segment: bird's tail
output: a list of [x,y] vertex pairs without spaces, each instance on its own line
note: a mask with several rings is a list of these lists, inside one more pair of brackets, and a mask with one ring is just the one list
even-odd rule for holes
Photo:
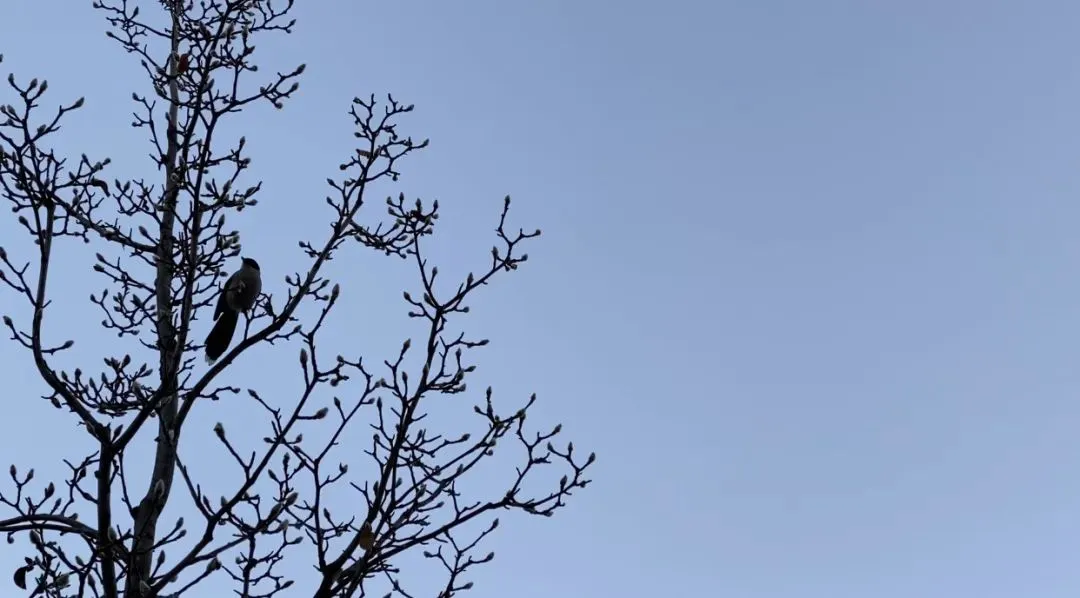
[[209,363],[216,361],[225,351],[229,345],[234,334],[238,319],[238,312],[228,309],[221,313],[212,329],[206,339],[205,344],[206,361]]

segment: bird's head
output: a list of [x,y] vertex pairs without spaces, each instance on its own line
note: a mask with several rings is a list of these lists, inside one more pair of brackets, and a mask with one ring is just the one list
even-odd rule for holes
[[251,258],[244,257],[242,260],[243,265],[254,269],[258,271],[260,268],[258,262]]

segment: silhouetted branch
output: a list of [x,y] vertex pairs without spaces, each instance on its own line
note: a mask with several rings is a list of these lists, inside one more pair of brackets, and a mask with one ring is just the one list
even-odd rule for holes
[[[52,405],[73,414],[92,442],[93,453],[67,462],[67,478],[37,487],[32,469],[21,475],[13,464],[10,489],[0,488],[0,505],[12,511],[0,528],[26,557],[13,578],[18,586],[44,596],[176,596],[216,578],[240,595],[273,597],[298,583],[279,567],[302,546],[312,547],[319,579],[302,593],[318,597],[365,595],[377,591],[409,597],[410,575],[396,564],[407,550],[422,555],[443,578],[440,598],[471,589],[474,568],[495,558],[482,547],[507,512],[550,516],[589,481],[585,472],[595,457],[575,455],[573,443],[556,444],[561,425],[537,433],[525,424],[536,395],[512,408],[497,405],[491,387],[478,395],[473,425],[458,430],[428,419],[428,407],[450,395],[477,396],[468,386],[477,351],[490,343],[457,327],[479,289],[527,262],[523,247],[541,234],[509,226],[510,197],[504,199],[489,260],[463,279],[447,285],[424,249],[441,216],[439,203],[390,196],[381,215],[367,208],[372,185],[398,182],[403,161],[428,145],[403,133],[401,122],[414,108],[391,96],[354,98],[349,112],[358,146],[340,164],[340,176],[327,180],[329,224],[318,240],[298,240],[307,268],[266,284],[238,339],[211,367],[195,372],[203,346],[191,331],[198,315],[209,318],[242,239],[225,225],[227,214],[257,207],[262,182],[251,182],[245,139],[223,143],[220,123],[262,101],[280,109],[297,90],[303,64],[264,76],[255,61],[255,38],[292,31],[292,0],[98,0],[93,5],[106,19],[109,37],[144,69],[146,89],[133,92],[133,126],[146,132],[160,181],[124,177],[109,158],[66,157],[61,125],[85,104],[82,98],[47,109],[47,82],[8,77],[10,104],[0,104],[0,189],[27,244],[6,238],[0,252],[0,282],[19,307],[2,318],[10,339],[30,354]],[[336,255],[359,248],[398,258],[418,276],[402,297],[407,315],[425,323],[424,335],[406,339],[392,358],[377,360],[327,353],[318,340],[334,322],[344,292],[324,271]],[[95,245],[94,270],[104,282],[89,298],[102,314],[101,328],[139,350],[68,369],[73,344],[94,339],[47,338],[43,321],[54,316],[53,297],[74,293],[49,274],[71,241]],[[219,423],[213,428],[216,446],[199,446],[200,453],[214,450],[217,467],[235,474],[226,488],[200,474],[183,442],[193,411],[229,394],[250,403],[250,427],[263,426],[262,441],[251,447]],[[242,354],[258,343],[298,348],[298,395],[267,400],[254,388],[221,385],[218,376]],[[464,487],[496,453],[511,453],[519,463],[497,492],[476,495]],[[348,433],[367,424],[372,435],[361,453],[344,449]],[[180,504],[184,515],[166,523],[160,519],[169,502]],[[141,438],[155,441],[150,454],[130,450]],[[345,513],[331,506],[342,500],[357,507]]]

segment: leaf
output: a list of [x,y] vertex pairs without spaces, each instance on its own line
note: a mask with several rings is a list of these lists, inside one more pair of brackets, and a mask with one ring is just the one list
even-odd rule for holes
[[26,581],[26,577],[29,572],[33,570],[33,565],[29,565],[18,568],[15,572],[13,576],[14,583],[21,589],[25,590],[27,588]]

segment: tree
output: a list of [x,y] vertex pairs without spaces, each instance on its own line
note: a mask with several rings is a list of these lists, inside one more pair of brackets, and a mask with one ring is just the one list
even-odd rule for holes
[[[149,84],[146,93],[135,92],[136,126],[147,132],[160,181],[124,177],[90,150],[73,159],[60,149],[60,128],[85,102],[80,98],[44,115],[47,82],[9,77],[10,97],[0,111],[0,187],[29,243],[5,239],[0,252],[0,279],[5,287],[3,323],[13,342],[27,351],[47,391],[42,396],[66,416],[47,425],[89,437],[93,451],[67,461],[71,476],[60,480],[36,480],[32,463],[12,464],[8,486],[0,489],[0,530],[25,558],[12,581],[39,596],[181,596],[192,587],[225,587],[242,596],[414,595],[416,563],[434,564],[444,571],[435,595],[449,597],[471,587],[469,570],[492,559],[482,546],[504,510],[549,516],[588,481],[585,471],[595,458],[552,443],[561,426],[539,433],[525,422],[536,395],[508,409],[497,406],[491,388],[479,394],[468,388],[473,350],[488,343],[462,332],[453,322],[480,288],[528,260],[521,248],[541,233],[510,229],[508,196],[498,219],[497,242],[483,271],[446,286],[423,249],[439,218],[439,202],[407,201],[402,192],[386,201],[385,216],[373,215],[366,199],[375,185],[398,182],[401,160],[428,145],[401,133],[398,121],[414,109],[394,99],[354,98],[350,112],[359,146],[344,162],[325,202],[332,221],[323,239],[298,242],[310,269],[278,280],[264,279],[262,295],[225,354],[209,367],[202,364],[201,327],[211,317],[222,279],[239,264],[240,233],[226,228],[225,215],[256,207],[262,183],[243,186],[250,165],[243,138],[230,146],[222,143],[221,124],[259,101],[281,108],[297,89],[304,66],[266,78],[254,62],[256,38],[291,32],[293,0],[202,0],[198,2],[99,0],[93,6],[106,17],[109,37],[140,62]],[[358,247],[402,260],[419,275],[415,288],[402,294],[410,317],[423,322],[426,333],[380,364],[321,351],[317,339],[337,315],[343,292],[324,272],[327,262]],[[96,339],[51,338],[42,323],[64,315],[50,309],[54,297],[79,294],[49,273],[81,240],[97,249],[95,269],[108,290],[90,297],[104,315],[104,334],[123,338],[135,352],[104,356],[103,369],[66,364],[65,351]],[[254,446],[233,439],[222,424],[214,426],[218,451],[243,473],[226,487],[201,478],[186,465],[185,433],[194,413],[221,398],[247,402],[269,432]],[[254,389],[223,385],[218,378],[246,351],[260,342],[299,353],[300,396],[269,400]],[[461,484],[508,447],[518,449],[516,469],[496,496],[467,496]],[[425,420],[430,401],[452,399],[481,420],[480,434],[462,433]],[[342,437],[349,429],[366,424],[374,431],[362,454],[342,454]],[[315,573],[298,582],[281,564],[299,559]],[[342,495],[356,509],[342,513]],[[131,451],[141,441],[152,450]]]

